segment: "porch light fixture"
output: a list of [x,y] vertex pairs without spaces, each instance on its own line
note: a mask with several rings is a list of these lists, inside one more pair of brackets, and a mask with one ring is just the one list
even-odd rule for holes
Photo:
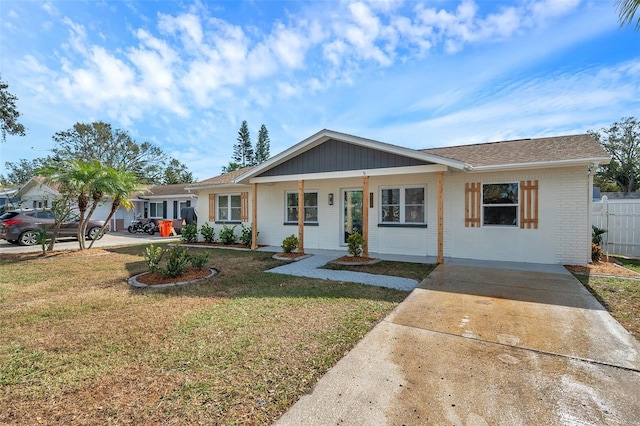
[[371,192],[369,194],[369,208],[373,208],[374,206],[374,194],[375,193]]
[[328,196],[328,203],[329,205],[333,205],[334,203],[334,195],[333,193],[329,193]]

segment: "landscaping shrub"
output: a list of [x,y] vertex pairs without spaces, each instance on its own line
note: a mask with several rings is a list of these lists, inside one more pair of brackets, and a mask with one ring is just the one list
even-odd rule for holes
[[164,249],[161,247],[155,247],[151,245],[147,247],[146,246],[143,256],[148,267],[151,272],[158,272],[159,264],[163,257],[164,253]]
[[290,253],[297,249],[299,244],[298,238],[294,235],[292,234],[284,239],[281,247],[285,253]]
[[208,223],[204,223],[200,230],[201,235],[202,235],[205,242],[208,243],[214,243],[215,241],[215,232],[214,228],[209,225]]
[[197,241],[197,233],[198,233],[196,224],[188,224],[182,227],[181,236],[181,240],[184,242],[188,243],[192,243]]
[[593,262],[597,262],[601,260],[603,253],[602,247],[600,245],[592,243],[592,247],[591,258]]
[[354,232],[347,238],[348,252],[355,257],[360,257],[363,251],[363,248],[366,243],[363,237],[358,233]]
[[245,246],[250,247],[252,243],[252,229],[253,225],[251,224],[247,226],[241,224],[241,233],[240,240]]
[[602,257],[603,252],[602,247],[603,240],[602,235],[608,231],[605,230],[592,225],[592,247],[591,258],[593,262],[598,262]]
[[225,245],[234,244],[236,241],[236,236],[234,232],[236,227],[236,225],[230,227],[226,225],[223,225],[223,229],[221,230],[219,234],[220,242]]
[[200,269],[204,269],[205,266],[209,258],[209,253],[207,252],[202,252],[200,253],[194,254],[190,254],[189,256],[189,260],[191,264],[194,268]]
[[166,250],[167,256],[167,265],[163,268],[159,268],[158,270],[162,275],[173,278],[183,275],[189,263],[189,256],[187,248],[175,245]]

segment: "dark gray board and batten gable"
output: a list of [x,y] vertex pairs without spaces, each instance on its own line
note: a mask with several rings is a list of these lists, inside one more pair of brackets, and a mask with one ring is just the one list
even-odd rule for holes
[[425,165],[434,164],[428,162],[370,148],[331,139],[296,156],[260,174],[259,177],[270,176],[296,175],[301,174],[373,169]]

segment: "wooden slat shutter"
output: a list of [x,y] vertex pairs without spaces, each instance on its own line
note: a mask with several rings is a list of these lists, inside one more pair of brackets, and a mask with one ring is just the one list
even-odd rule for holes
[[249,192],[242,192],[241,195],[241,222],[248,222],[249,220],[248,196]]
[[520,192],[521,196],[520,205],[520,228],[534,229],[538,229],[538,180],[533,181],[527,180],[529,181],[520,181]]
[[478,183],[465,183],[465,227],[480,227],[481,223],[481,183],[477,182]]
[[216,209],[215,194],[210,193],[209,196],[209,219],[210,223],[215,221],[216,213]]

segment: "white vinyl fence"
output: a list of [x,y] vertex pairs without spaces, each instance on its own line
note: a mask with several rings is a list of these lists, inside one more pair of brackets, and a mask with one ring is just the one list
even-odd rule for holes
[[603,248],[606,254],[616,254],[625,256],[640,257],[640,199],[609,199],[604,195],[601,201],[594,201],[592,212],[592,224],[607,231],[603,236]]

